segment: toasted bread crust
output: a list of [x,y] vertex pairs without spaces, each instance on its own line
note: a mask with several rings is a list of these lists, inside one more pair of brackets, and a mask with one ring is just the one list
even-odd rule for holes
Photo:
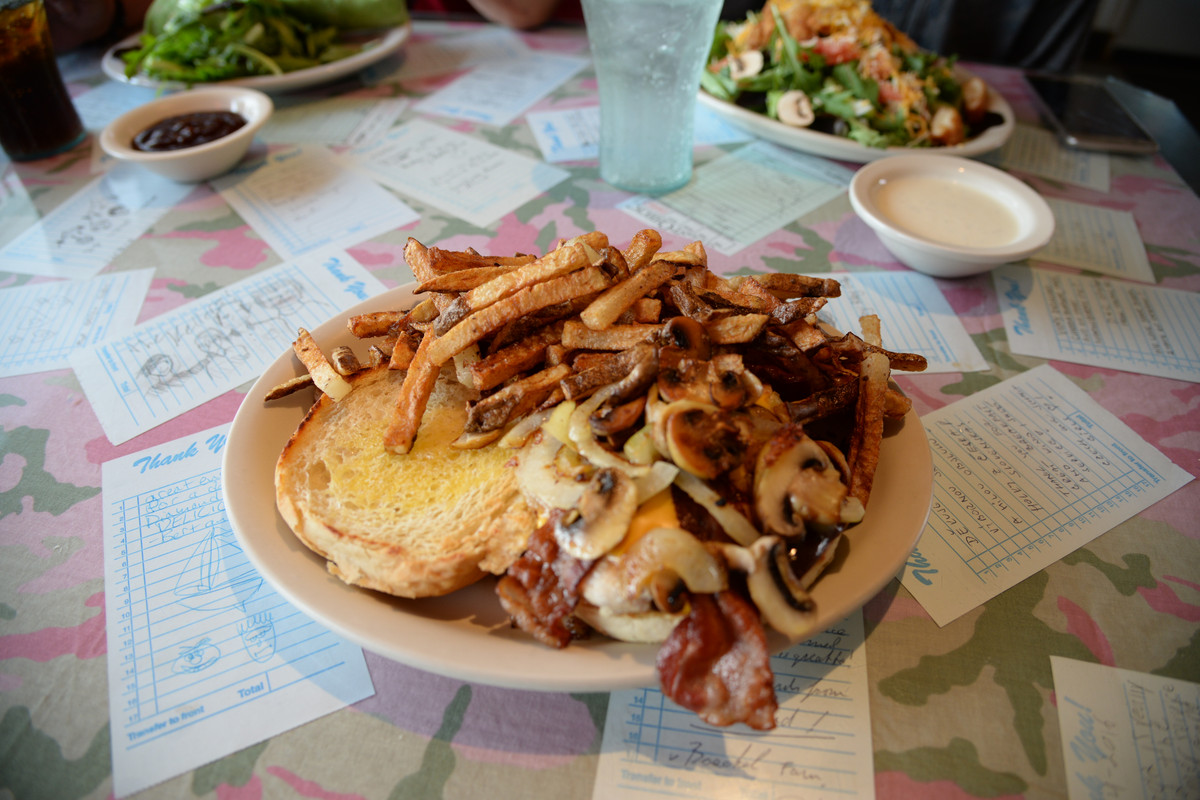
[[330,572],[350,584],[408,598],[439,596],[461,588],[490,573],[501,574],[520,555],[535,524],[535,515],[520,496],[506,453],[494,447],[473,451],[452,450],[447,446],[461,428],[467,390],[444,373],[431,400],[417,446],[411,454],[397,455],[385,450],[382,439],[404,371],[379,367],[353,375],[351,392],[339,402],[321,395],[282,451],[276,465],[276,504],[283,519],[305,545],[327,559]]

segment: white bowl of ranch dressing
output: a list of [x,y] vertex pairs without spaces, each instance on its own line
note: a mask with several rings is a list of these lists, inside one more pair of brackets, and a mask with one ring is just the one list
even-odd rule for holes
[[855,213],[874,230],[888,250],[904,265],[935,277],[962,277],[985,272],[1001,264],[1023,260],[1048,244],[1056,226],[1052,211],[1043,198],[1023,182],[1001,170],[979,162],[955,156],[928,154],[903,154],[876,160],[858,169],[848,191]]

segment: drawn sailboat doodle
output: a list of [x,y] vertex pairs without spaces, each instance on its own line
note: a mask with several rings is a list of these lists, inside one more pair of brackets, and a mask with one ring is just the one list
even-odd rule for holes
[[178,602],[189,609],[200,611],[215,611],[244,606],[247,601],[260,589],[263,579],[254,570],[246,558],[230,528],[226,524],[210,529],[188,559],[173,590]]

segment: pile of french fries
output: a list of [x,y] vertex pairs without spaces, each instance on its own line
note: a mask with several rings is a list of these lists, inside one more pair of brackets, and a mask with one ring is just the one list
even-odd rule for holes
[[[363,361],[345,346],[326,355],[303,328],[293,347],[309,373],[273,390],[271,398],[310,384],[337,400],[351,390],[345,377],[366,366],[383,364],[407,371],[386,432],[385,445],[395,455],[411,450],[431,393],[446,363],[453,361],[456,378],[475,392],[457,448],[481,447],[496,441],[514,429],[565,400],[578,402],[627,375],[647,349],[663,345],[669,321],[682,316],[701,324],[714,353],[748,360],[769,352],[777,367],[775,374],[758,376],[771,386],[776,411],[797,421],[842,410],[853,415],[847,450],[851,494],[866,503],[878,462],[885,418],[901,418],[912,405],[890,382],[891,369],[918,371],[926,367],[922,356],[884,350],[877,316],[861,317],[862,337],[834,331],[818,319],[817,312],[841,291],[837,280],[792,274],[723,277],[711,271],[703,245],[695,241],[679,250],[663,251],[661,234],[649,228],[638,232],[623,249],[613,245],[603,233],[592,232],[562,242],[545,256],[498,256],[428,247],[409,238],[404,255],[419,283],[420,302],[410,309],[377,312],[351,317],[347,325],[356,338],[373,341]],[[807,386],[805,393],[784,385]]]

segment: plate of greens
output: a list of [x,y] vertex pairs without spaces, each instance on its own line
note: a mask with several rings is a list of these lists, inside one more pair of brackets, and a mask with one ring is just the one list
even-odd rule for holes
[[823,156],[862,163],[900,152],[930,152],[972,157],[1000,148],[1014,131],[1014,113],[1005,99],[983,81],[958,65],[955,57],[924,50],[859,0],[828,0],[806,14],[785,16],[770,2],[759,12],[750,14],[745,21],[723,23],[716,28],[707,66],[701,77],[700,102],[736,126],[775,143]]
[[989,102],[989,110],[998,122],[975,136],[955,145],[917,148],[900,145],[876,147],[866,145],[840,134],[828,132],[815,128],[800,128],[786,125],[767,115],[717,98],[701,90],[698,101],[732,124],[758,137],[789,148],[824,157],[857,163],[864,163],[895,154],[918,152],[972,157],[993,151],[1003,146],[1013,132],[1015,123],[1013,111],[1007,101],[997,93],[993,92]]
[[144,30],[113,45],[102,58],[102,69],[108,77],[119,82],[170,90],[216,84],[249,87],[268,92],[286,92],[327,83],[353,74],[395,53],[412,33],[404,3],[397,0],[367,0],[314,3],[304,0],[156,0],[148,12]]

